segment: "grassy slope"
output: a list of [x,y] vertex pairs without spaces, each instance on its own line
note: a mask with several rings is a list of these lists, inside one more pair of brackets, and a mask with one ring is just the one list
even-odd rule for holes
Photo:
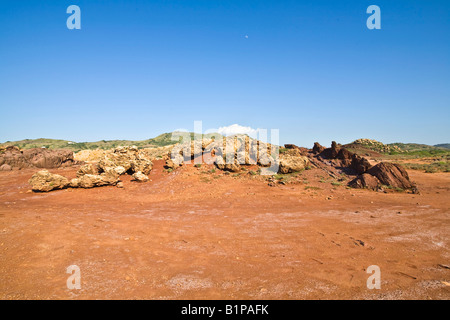
[[384,144],[380,142],[377,142],[373,144],[359,143],[355,141],[345,146],[352,148],[358,149],[357,148],[375,151],[380,153],[384,155],[400,155],[410,157],[416,156],[421,157],[429,157],[450,154],[450,150],[443,147],[438,146],[434,146],[422,144],[412,143],[398,143]]
[[394,143],[385,145],[379,142],[373,143],[358,143],[353,142],[345,146],[351,151],[359,154],[365,156],[369,154],[374,158],[396,162],[401,164],[407,168],[417,170],[428,172],[450,172],[450,149],[443,148],[442,145],[431,146],[422,144],[408,143]]
[[[151,139],[138,141],[126,140],[104,140],[93,142],[73,142],[65,140],[49,139],[27,139],[25,140],[1,143],[0,146],[13,145],[17,146],[22,149],[37,148],[45,147],[51,149],[69,149],[77,152],[81,150],[105,149],[110,149],[119,146],[135,145],[140,148],[165,146],[174,144],[178,142],[171,139],[173,133],[165,133]],[[217,134],[209,134],[203,136],[208,137],[212,135],[221,136]],[[192,138],[195,135],[191,132],[190,134]]]

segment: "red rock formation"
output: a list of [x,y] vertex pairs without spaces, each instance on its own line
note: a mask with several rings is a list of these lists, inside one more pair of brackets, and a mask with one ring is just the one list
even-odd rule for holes
[[398,188],[405,189],[410,189],[414,187],[414,185],[410,180],[408,174],[404,168],[400,165],[386,162],[381,162],[368,170],[367,173],[375,177],[379,180],[381,184]]
[[15,146],[9,146],[0,152],[0,167],[8,169],[34,168],[57,168],[59,167],[70,166],[76,163],[74,159],[73,151],[65,149],[53,149],[37,148],[22,150]]
[[410,190],[414,193],[418,193],[416,186],[411,182],[407,173],[405,169],[399,165],[385,162],[381,162],[371,168],[365,173],[359,175],[347,184],[351,187],[358,188],[366,188],[376,190],[385,186],[403,189],[404,190]]
[[312,150],[314,153],[319,154],[325,150],[325,147],[324,147],[317,142],[315,142]]
[[353,154],[351,160],[351,168],[357,172],[355,173],[361,174],[365,172],[372,167],[372,166],[366,158],[356,155],[358,154]]

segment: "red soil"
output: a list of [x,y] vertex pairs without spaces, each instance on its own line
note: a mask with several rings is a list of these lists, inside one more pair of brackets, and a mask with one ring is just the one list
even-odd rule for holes
[[[206,173],[206,165],[198,169],[189,165],[171,173],[163,172],[162,161],[155,161],[155,167],[150,176],[152,181],[140,184],[123,175],[124,188],[67,189],[48,193],[31,193],[27,181],[36,170],[29,169],[0,173],[0,299],[367,299],[450,299],[450,258],[449,245],[450,223],[449,205],[450,173],[428,174],[409,170],[411,180],[417,183],[421,195],[394,192],[384,193],[333,186],[322,171],[316,169],[305,171],[297,178],[298,182],[271,187],[259,178],[246,174],[236,177],[219,172]],[[369,290],[365,284],[369,275],[365,271],[371,264],[381,267],[381,290]],[[68,290],[66,267],[77,264],[81,270],[81,290]],[[77,167],[49,170],[73,178]]]

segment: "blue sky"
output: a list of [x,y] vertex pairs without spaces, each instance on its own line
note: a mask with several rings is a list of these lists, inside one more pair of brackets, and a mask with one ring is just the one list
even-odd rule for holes
[[[0,141],[45,137],[82,141],[118,139],[145,139],[180,128],[193,130],[194,120],[203,120],[203,129],[217,128],[234,124],[255,128],[280,129],[280,143],[291,143],[311,147],[315,140],[327,145],[333,140],[344,143],[360,138],[371,138],[386,142],[414,142],[432,144],[450,142],[450,1],[363,1],[244,1],[92,1],[10,1],[0,1]],[[81,30],[68,30],[66,8],[72,3],[81,7]],[[381,8],[381,30],[368,30],[366,8],[373,3]]]

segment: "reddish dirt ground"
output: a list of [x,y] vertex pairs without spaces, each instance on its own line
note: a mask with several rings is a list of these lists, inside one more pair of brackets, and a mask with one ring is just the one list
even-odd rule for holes
[[[36,170],[0,172],[0,299],[450,299],[450,253],[448,248],[450,229],[449,173],[428,174],[416,171],[409,171],[412,180],[417,183],[421,195],[395,192],[384,193],[352,189],[332,184],[319,169],[303,171],[292,183],[271,187],[259,178],[245,173],[238,177],[220,172],[207,173],[205,167],[186,166],[171,173],[163,172],[162,161],[155,161],[155,167],[150,176],[152,181],[140,184],[123,175],[124,188],[67,189],[45,193],[31,193],[27,181]],[[77,264],[81,271],[81,290],[68,289],[66,267]],[[381,272],[381,289],[368,290],[366,284],[369,275],[365,270],[371,265],[379,265]],[[49,170],[71,178],[75,176],[77,167]]]

